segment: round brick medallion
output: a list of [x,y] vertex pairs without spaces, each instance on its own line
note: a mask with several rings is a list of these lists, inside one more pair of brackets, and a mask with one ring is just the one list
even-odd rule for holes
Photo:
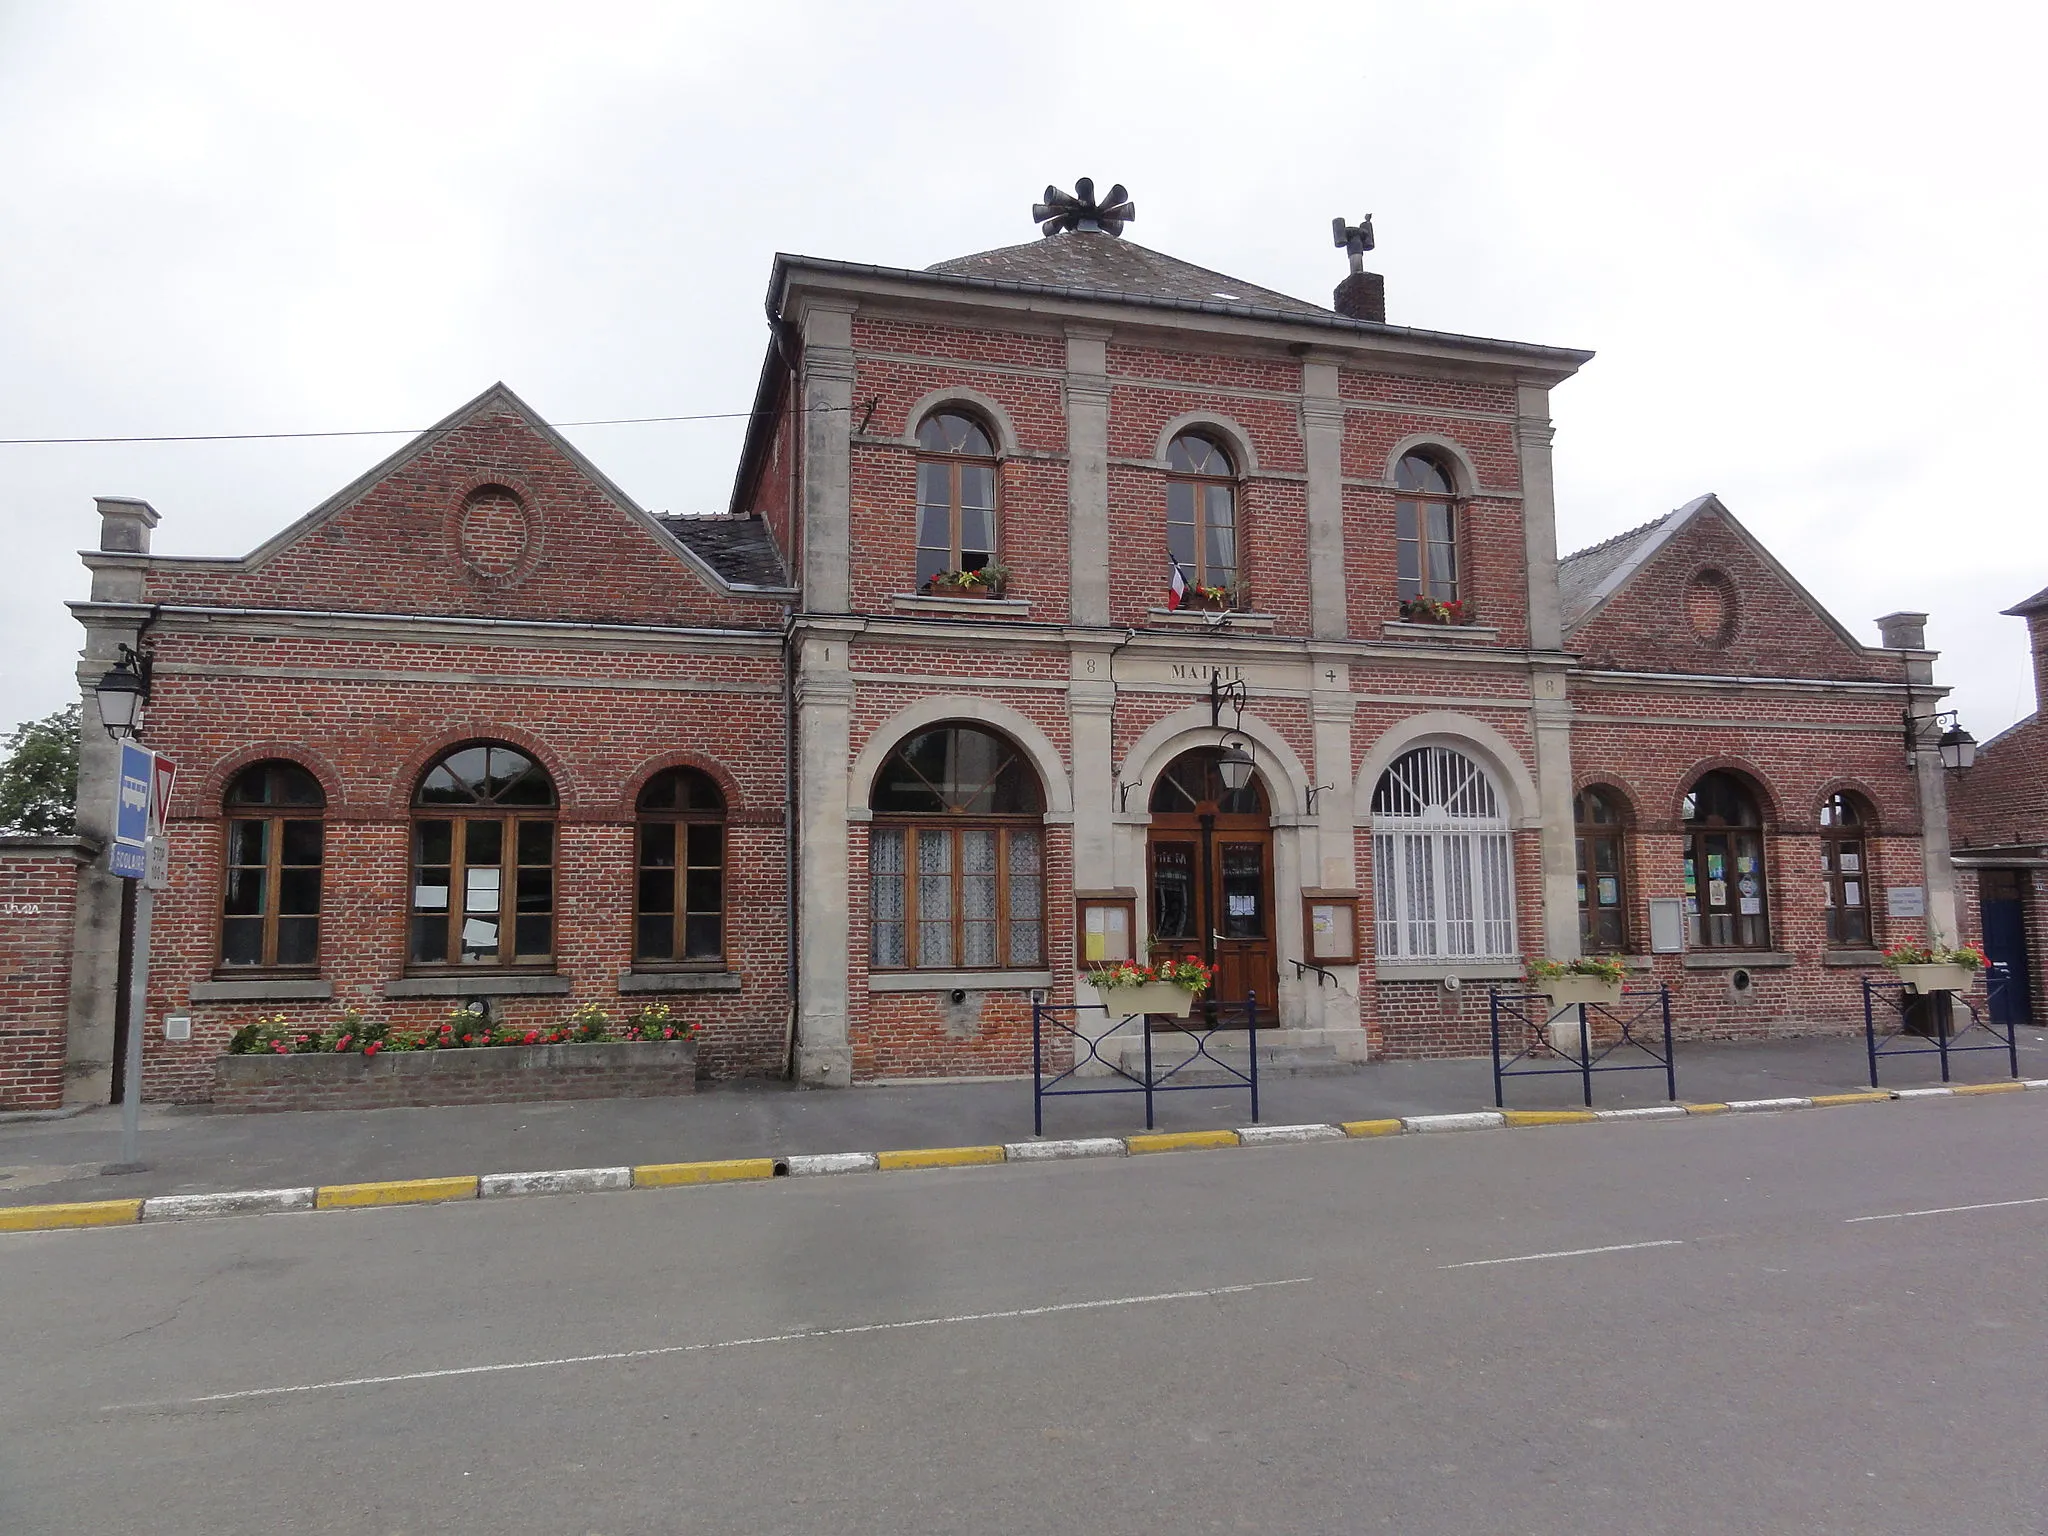
[[1695,635],[1703,644],[1716,649],[1724,647],[1732,641],[1737,627],[1737,605],[1734,585],[1724,572],[1706,568],[1695,574],[1687,588],[1684,601],[1686,617]]
[[504,581],[517,574],[531,537],[527,512],[515,494],[502,486],[486,486],[472,494],[465,505],[459,527],[458,543],[463,564],[476,575],[490,581]]

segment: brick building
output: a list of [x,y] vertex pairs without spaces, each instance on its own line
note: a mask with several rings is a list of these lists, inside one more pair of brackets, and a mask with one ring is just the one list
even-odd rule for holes
[[[1387,324],[1378,278],[1355,270],[1327,309],[1144,249],[1087,208],[1051,236],[914,271],[781,255],[768,284],[768,346],[729,508],[714,517],[651,517],[502,386],[488,391],[241,560],[157,555],[146,503],[105,500],[86,625],[83,829],[94,833],[112,758],[88,686],[139,635],[155,656],[145,738],[182,764],[170,829],[175,875],[158,908],[144,1082],[152,1097],[200,1097],[225,1034],[260,1012],[328,1020],[344,1005],[409,1023],[478,997],[515,1020],[659,995],[703,1021],[704,1056],[719,1073],[796,1071],[805,1081],[1015,1071],[1028,1064],[1030,998],[1092,999],[1080,968],[1125,944],[1204,952],[1291,1046],[1337,1059],[1470,1053],[1484,1047],[1487,985],[1519,975],[1523,957],[1610,948],[1673,988],[1680,1028],[1695,1035],[1847,1028],[1880,945],[1955,922],[1943,781],[1928,738],[1907,753],[1899,719],[1939,697],[1917,615],[1891,615],[1876,647],[1848,632],[1712,496],[1562,561],[1555,553],[1549,398],[1592,354]],[[112,1041],[116,893],[96,871],[83,882],[71,1011],[72,1095],[104,1095]],[[192,1016],[189,1044],[162,1038],[169,1012]]]
[[2005,966],[2009,977],[1999,1002],[2017,1023],[2048,1021],[2048,589],[2004,611],[2027,622],[2037,705],[2032,713],[1979,748],[1974,766],[1958,781],[1953,816],[1954,846],[1964,933],[1982,942],[1992,963]]

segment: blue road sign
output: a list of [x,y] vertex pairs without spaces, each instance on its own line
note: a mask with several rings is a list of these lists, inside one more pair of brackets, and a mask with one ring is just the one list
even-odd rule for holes
[[121,743],[113,844],[109,847],[109,871],[125,878],[142,878],[146,871],[145,842],[149,827],[154,769],[154,753],[130,740]]

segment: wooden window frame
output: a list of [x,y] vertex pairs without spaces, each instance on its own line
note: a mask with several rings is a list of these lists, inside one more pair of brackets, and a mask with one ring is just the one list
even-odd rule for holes
[[[1870,900],[1873,889],[1871,846],[1876,834],[1875,819],[1865,814],[1870,809],[1861,796],[1840,790],[1823,801],[1819,835],[1822,863],[1825,944],[1831,949],[1864,950],[1879,948],[1876,905]],[[1852,910],[1861,912],[1865,932],[1859,940],[1839,935],[1838,917]],[[1852,877],[1845,877],[1840,861],[1843,848],[1854,844],[1861,870]],[[1840,821],[1829,824],[1830,806],[1839,801],[1846,805],[1855,817],[1848,832]],[[1853,909],[1845,902],[1844,878],[1854,878],[1861,887],[1863,901]]]
[[[1172,486],[1189,486],[1194,512],[1192,527],[1194,547],[1193,569],[1182,564],[1182,572],[1191,587],[1212,587],[1235,593],[1244,577],[1244,564],[1240,490],[1241,478],[1234,456],[1226,446],[1198,429],[1175,434],[1174,444],[1187,437],[1203,443],[1230,467],[1227,474],[1209,474],[1170,468],[1166,474],[1167,498],[1168,553],[1171,561],[1171,528],[1175,521],[1171,515]],[[1206,490],[1220,487],[1229,499],[1231,543],[1235,558],[1226,580],[1216,581],[1208,562],[1209,500]]]
[[[1042,971],[1049,968],[1049,936],[1046,925],[1047,843],[1042,816],[922,816],[877,814],[870,827],[903,834],[903,965],[885,965],[875,960],[872,849],[870,859],[869,963],[871,971],[886,974],[959,971]],[[997,960],[992,964],[970,963],[962,959],[965,929],[961,906],[964,877],[957,833],[978,830],[997,831],[995,872]],[[952,958],[943,964],[921,964],[918,845],[923,836],[944,834],[954,840],[949,870]],[[1016,963],[1011,956],[1011,924],[1019,919],[1011,905],[1011,841],[1020,830],[1039,839],[1039,906],[1034,916],[1039,928],[1038,957]]]
[[[1629,954],[1633,931],[1628,864],[1630,840],[1617,795],[1591,784],[1574,795],[1575,876],[1584,882],[1578,908],[1581,949],[1592,954]],[[1616,907],[1620,928],[1618,938],[1610,945],[1599,938],[1593,918],[1601,909],[1597,899],[1597,881],[1601,874],[1592,856],[1596,842],[1611,844],[1614,851],[1614,876],[1618,886]],[[1580,821],[1576,809],[1587,793],[1597,793],[1616,811],[1617,819],[1611,822]]]
[[[924,470],[927,465],[943,467],[947,470],[948,571],[982,569],[1001,564],[1001,461],[997,437],[977,415],[965,410],[942,406],[927,414],[919,424],[920,434],[925,424],[940,416],[953,416],[971,423],[992,446],[989,455],[933,449],[920,444],[916,455],[914,554],[919,570],[917,588],[922,591],[930,576],[921,571],[925,550],[937,548],[924,543]],[[985,467],[990,478],[988,550],[971,552],[984,558],[973,568],[965,564],[970,552],[962,548],[961,534],[962,512],[961,471],[963,467]]]
[[[1396,486],[1395,526],[1396,544],[1396,597],[1403,600],[1425,598],[1442,603],[1462,601],[1465,558],[1461,545],[1462,522],[1461,499],[1455,490],[1456,479],[1445,465],[1425,452],[1403,454],[1403,461],[1412,457],[1430,465],[1452,488],[1443,493],[1408,490]],[[1438,542],[1445,543],[1451,567],[1445,594],[1434,591],[1431,549]],[[1416,591],[1407,591],[1407,579],[1400,575],[1400,546],[1412,543],[1416,549]],[[1428,535],[1428,508],[1442,507],[1449,536],[1448,541],[1433,541]],[[1414,537],[1405,536],[1402,527],[1404,508],[1413,508]]]
[[[726,811],[696,810],[665,811],[643,809],[636,811],[633,909],[631,938],[633,970],[658,973],[726,970],[728,965],[730,901],[727,876],[731,865],[728,817]],[[690,871],[712,867],[690,864],[688,828],[707,825],[719,828],[718,889],[719,944],[715,956],[689,956],[676,952],[687,948],[688,918],[702,914],[687,907]],[[642,883],[648,874],[663,867],[645,863],[644,829],[658,823],[676,828],[676,858],[669,872],[674,903],[666,915],[673,923],[669,958],[648,958],[641,953],[642,898]]]
[[[408,900],[406,938],[407,973],[419,975],[468,975],[510,970],[553,969],[559,938],[559,889],[560,851],[558,806],[496,809],[449,807],[443,810],[414,807],[410,825],[412,844],[409,853],[413,899]],[[500,940],[497,959],[486,962],[462,962],[460,924],[467,915],[468,827],[491,822],[501,827],[501,859],[491,867],[500,871],[498,917]],[[450,822],[451,836],[447,907],[440,915],[444,921],[445,953],[459,958],[435,961],[414,959],[414,926],[419,919],[436,915],[415,905],[421,869],[428,868],[420,859],[420,828],[428,822]],[[517,888],[520,869],[546,867],[550,874],[550,944],[546,954],[522,956],[517,953]],[[521,824],[546,824],[549,828],[550,859],[546,866],[523,864],[518,861],[518,831]],[[512,955],[506,956],[508,933]]]
[[[1684,894],[1693,898],[1695,910],[1687,913],[1687,947],[1720,953],[1758,953],[1772,950],[1771,852],[1762,796],[1737,775],[1717,769],[1695,781],[1686,793],[1689,802],[1698,794],[1699,786],[1717,773],[1729,779],[1748,801],[1756,820],[1748,823],[1681,818],[1681,878],[1688,865],[1694,872],[1694,889]],[[1715,836],[1730,839],[1729,860],[1724,882],[1734,891],[1734,909],[1725,913],[1739,926],[1745,914],[1740,912],[1739,869],[1733,866],[1737,856],[1732,840],[1738,837],[1753,838],[1756,852],[1759,911],[1754,916],[1758,938],[1753,942],[1714,943],[1710,937],[1709,887],[1707,841]]]
[[[215,972],[222,978],[302,977],[319,974],[321,945],[324,939],[325,863],[326,846],[324,806],[251,806],[229,809],[224,816],[222,876]],[[282,875],[285,869],[315,869],[319,888],[318,902],[311,917],[315,926],[314,959],[306,962],[280,963],[276,957],[282,894]],[[229,881],[236,870],[261,869],[263,881],[261,958],[254,962],[232,962],[226,957],[228,922],[245,919],[252,914],[229,914],[226,909]],[[285,865],[283,859],[285,822],[310,822],[319,828],[320,857],[317,863]],[[263,825],[265,860],[260,866],[234,862],[235,827],[243,822]],[[297,919],[308,914],[290,914]]]

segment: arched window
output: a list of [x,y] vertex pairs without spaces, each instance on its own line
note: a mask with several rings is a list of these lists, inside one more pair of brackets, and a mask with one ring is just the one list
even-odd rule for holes
[[724,959],[725,802],[715,782],[700,770],[685,767],[666,770],[651,778],[638,796],[638,868],[635,920],[635,962],[646,965],[717,965]]
[[969,725],[942,725],[912,735],[883,762],[871,792],[871,964],[878,969],[1044,968],[1043,793],[1037,776],[1019,749],[1003,737]]
[[1446,604],[1460,597],[1452,479],[1437,461],[1418,452],[1404,455],[1396,465],[1395,482],[1399,495],[1396,499],[1398,596],[1405,599],[1423,597]]
[[1585,788],[1574,799],[1578,907],[1582,948],[1592,952],[1624,950],[1627,942],[1627,914],[1622,801],[1617,791],[1602,786]]
[[545,770],[524,752],[504,744],[466,745],[443,756],[422,779],[414,802],[410,961],[416,966],[544,965],[552,961],[555,905],[555,790]]
[[1168,445],[1167,530],[1169,559],[1190,587],[1231,594],[1238,587],[1239,571],[1234,497],[1236,469],[1226,451],[1209,437],[1193,432],[1177,435]]
[[944,573],[980,570],[996,562],[996,453],[988,432],[971,417],[952,411],[938,411],[927,417],[919,427],[917,581],[920,589]]
[[1871,946],[1873,929],[1868,895],[1869,865],[1866,839],[1874,833],[1873,818],[1861,797],[1845,792],[1830,795],[1821,807],[1820,822],[1821,860],[1826,903],[1826,939],[1831,946],[1864,948]]
[[1768,902],[1762,819],[1756,795],[1742,779],[1732,773],[1717,771],[1702,776],[1683,799],[1685,904],[1690,945],[1711,949],[1766,949],[1769,943]]
[[310,969],[318,964],[325,796],[317,777],[296,763],[274,759],[244,768],[231,780],[224,795],[225,845],[220,964],[237,968]]
[[1513,910],[1514,888],[1507,821],[1499,794],[1483,769],[1464,754],[1445,746],[1425,746],[1404,753],[1381,775],[1372,798],[1377,950],[1382,958],[1463,960],[1512,957],[1515,953]]

